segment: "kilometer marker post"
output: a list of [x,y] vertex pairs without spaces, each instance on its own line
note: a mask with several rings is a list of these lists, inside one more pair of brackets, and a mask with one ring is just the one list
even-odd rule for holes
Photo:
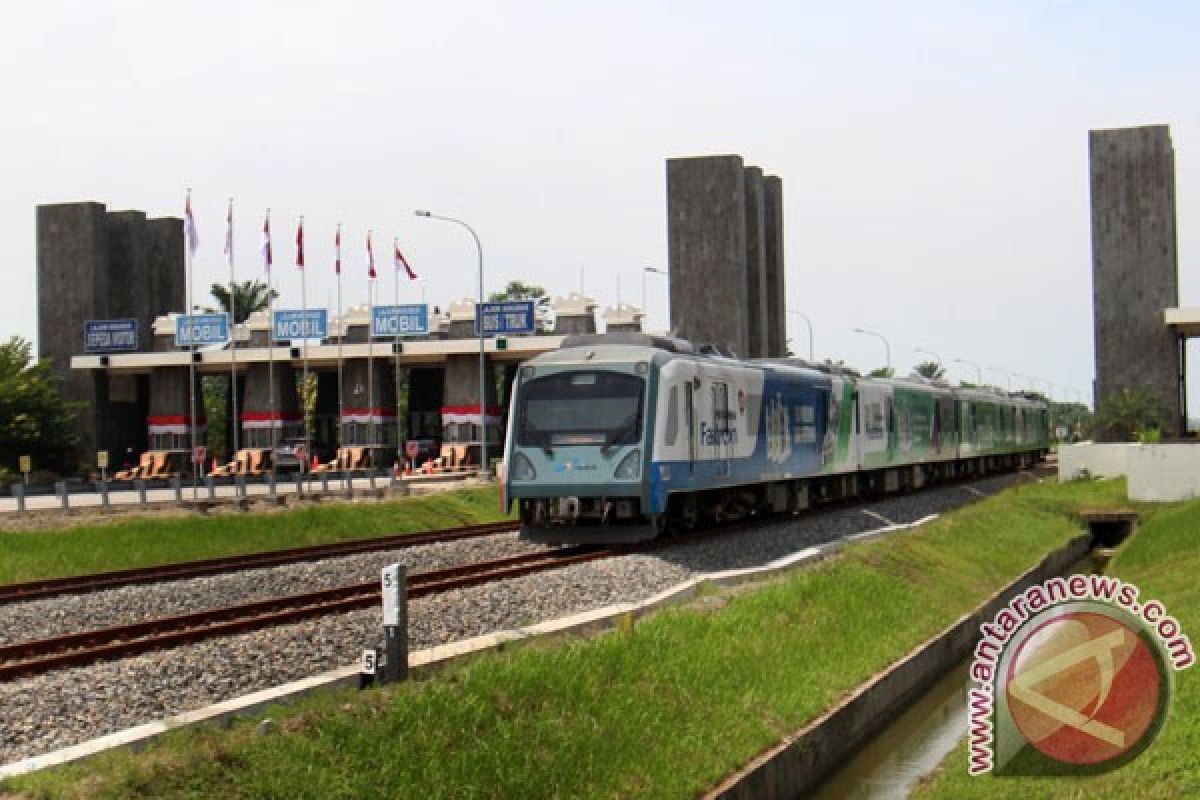
[[388,683],[406,680],[408,673],[407,611],[406,594],[406,568],[399,564],[392,564],[382,570],[381,580],[385,642],[383,673],[381,682]]

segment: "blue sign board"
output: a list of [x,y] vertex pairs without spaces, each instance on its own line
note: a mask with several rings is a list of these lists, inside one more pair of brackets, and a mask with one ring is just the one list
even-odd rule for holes
[[104,353],[134,351],[138,350],[138,324],[136,319],[116,319],[112,320],[94,320],[84,321],[85,353]]
[[273,328],[275,341],[285,341],[301,339],[321,339],[327,337],[327,311],[323,309],[307,309],[305,310],[282,310],[274,312]]
[[224,343],[230,339],[229,332],[228,315],[224,313],[211,313],[213,314],[181,315],[176,318],[176,332],[175,339],[177,347],[199,346]]
[[409,335],[420,335],[428,333],[428,313],[427,306],[423,304],[409,304],[411,305],[377,306],[373,308],[372,337],[395,337]]
[[476,304],[476,336],[479,332],[479,320],[482,319],[484,335],[499,335],[532,333],[535,328],[534,300],[528,301],[511,301]]

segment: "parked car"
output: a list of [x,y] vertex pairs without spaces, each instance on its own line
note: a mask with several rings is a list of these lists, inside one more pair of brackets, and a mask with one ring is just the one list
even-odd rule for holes
[[[332,448],[304,437],[283,439],[276,446],[274,452],[274,461],[277,471],[290,471],[308,467],[311,463],[314,453],[322,463],[332,459],[334,455]],[[300,456],[303,452],[303,464]]]

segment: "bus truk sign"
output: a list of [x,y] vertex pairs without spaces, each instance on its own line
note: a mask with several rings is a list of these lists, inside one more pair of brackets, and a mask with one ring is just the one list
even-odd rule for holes
[[530,301],[508,301],[476,304],[476,325],[475,334],[479,335],[481,319],[483,335],[502,335],[532,333],[535,328],[535,302]]

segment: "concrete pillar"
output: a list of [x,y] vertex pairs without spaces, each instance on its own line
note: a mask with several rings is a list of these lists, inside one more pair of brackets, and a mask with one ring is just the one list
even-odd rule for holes
[[1089,132],[1092,226],[1094,321],[1097,405],[1126,388],[1150,393],[1167,414],[1167,436],[1179,436],[1182,413],[1180,398],[1180,340],[1164,325],[1164,309],[1178,306],[1178,280],[1173,146],[1166,125]]
[[394,459],[397,445],[397,420],[394,363],[390,358],[376,357],[368,369],[368,360],[364,358],[347,359],[343,366],[343,392],[342,441],[344,445],[372,447],[372,464],[377,467],[390,465]]
[[778,177],[768,175],[763,178],[764,222],[764,234],[763,245],[766,281],[766,307],[767,335],[766,356],[779,359],[786,355],[786,302],[787,298],[784,259],[782,180]]
[[[445,443],[457,443],[478,442],[479,384],[479,366],[478,355],[448,355],[444,376],[442,416],[442,438]],[[485,380],[486,402],[485,411],[490,457],[497,457],[499,453],[495,446],[501,441],[504,422],[501,409],[497,403],[495,367],[489,360],[485,368]],[[474,457],[479,458],[476,451]]]
[[747,334],[748,338],[747,349],[744,355],[757,358],[767,356],[768,326],[767,284],[765,249],[765,208],[763,174],[759,167],[747,167],[744,172],[745,188],[746,237]]
[[672,331],[699,344],[716,344],[739,354],[747,354],[749,342],[748,323],[745,172],[741,156],[724,155],[694,158],[668,159],[667,165],[668,238]]
[[448,324],[448,338],[454,339],[459,338],[472,338],[477,336],[474,325],[476,301],[472,298],[466,298],[450,305],[447,310]]
[[[296,385],[296,374],[289,359],[278,359],[272,365],[262,362],[249,363],[246,368],[243,404],[240,408],[242,433],[241,442],[242,447],[268,447],[286,438],[302,436],[303,422]],[[270,392],[272,374],[274,382],[274,408]]]
[[[187,469],[192,441],[191,430],[191,405],[189,401],[189,369],[185,366],[155,368],[149,379],[149,410],[146,420],[148,449],[178,451],[183,454],[178,463],[172,463],[175,470]],[[202,446],[205,442],[207,423],[198,380],[191,388],[195,400],[196,418],[196,443]]]

